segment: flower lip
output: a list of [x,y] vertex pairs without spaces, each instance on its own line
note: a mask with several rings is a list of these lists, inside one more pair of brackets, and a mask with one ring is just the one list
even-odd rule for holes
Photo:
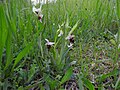
[[75,35],[69,35],[65,38],[71,42],[69,43],[74,43],[74,39]]
[[42,23],[42,21],[43,15],[42,14],[38,16],[38,20]]
[[41,20],[43,18],[40,16],[38,16],[38,20]]

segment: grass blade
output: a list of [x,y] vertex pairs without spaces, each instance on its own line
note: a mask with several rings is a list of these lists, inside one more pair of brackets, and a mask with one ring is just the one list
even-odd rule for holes
[[84,78],[82,78],[82,80],[85,86],[90,90],[95,90],[93,85],[88,79]]
[[32,46],[32,43],[29,43],[18,55],[15,60],[15,62],[13,66],[13,70],[15,67],[20,61],[30,50]]
[[68,36],[72,34],[73,32],[77,27],[79,23],[79,21],[77,21],[77,22],[73,27],[69,33]]
[[60,83],[61,84],[65,83],[68,79],[69,80],[73,72],[73,68],[72,67],[68,69],[62,79]]

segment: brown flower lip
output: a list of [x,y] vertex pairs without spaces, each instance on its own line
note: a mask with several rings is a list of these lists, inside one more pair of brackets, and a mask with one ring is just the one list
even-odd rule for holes
[[69,39],[70,43],[74,43],[74,38],[73,37]]
[[38,16],[38,20],[41,20],[43,18],[40,16]]
[[38,21],[39,19],[42,24],[42,16],[38,16]]
[[74,37],[76,36],[72,35],[69,35],[65,38],[71,42],[69,43],[74,43]]

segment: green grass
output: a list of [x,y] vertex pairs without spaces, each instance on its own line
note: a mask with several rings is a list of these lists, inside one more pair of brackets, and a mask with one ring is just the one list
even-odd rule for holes
[[[0,2],[0,90],[28,90],[32,89],[36,90],[40,88],[40,90],[64,90],[68,83],[73,79],[78,86],[80,90],[94,90],[96,89],[101,90],[105,89],[118,90],[120,89],[120,48],[117,47],[120,43],[120,8],[120,4],[119,0],[57,0],[57,3],[52,3],[43,5],[42,10],[44,16],[43,19],[43,23],[40,23],[37,17],[32,11],[32,6],[30,0],[5,0]],[[74,44],[72,49],[68,48],[69,41],[65,39],[70,33],[75,35],[74,41],[75,40]],[[48,51],[45,40],[46,38],[55,43]],[[57,30],[60,29],[64,32],[63,36],[58,37],[59,32],[58,34]],[[78,71],[77,75],[73,75],[75,70]],[[71,62],[73,62],[76,61],[76,64],[71,65]],[[113,36],[118,34],[117,39]],[[59,25],[61,26],[59,29]]]

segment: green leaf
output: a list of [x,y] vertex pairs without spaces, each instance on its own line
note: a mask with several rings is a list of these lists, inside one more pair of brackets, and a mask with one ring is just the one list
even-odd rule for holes
[[79,23],[79,21],[77,21],[77,22],[73,27],[69,33],[68,36],[72,34],[73,32],[77,27]]
[[66,81],[70,79],[72,74],[73,74],[73,68],[72,67],[68,69],[62,79],[60,83],[61,84],[65,83]]
[[116,7],[117,15],[118,19],[120,19],[120,4],[119,0],[116,0],[116,5],[117,9]]
[[3,49],[4,49],[7,36],[7,31],[6,22],[4,9],[3,4],[0,4],[0,66],[2,66],[2,61],[1,63],[2,59]]
[[80,75],[79,78],[78,82],[79,88],[80,90],[84,90],[82,78]]
[[4,70],[6,70],[9,65],[10,65],[12,61],[11,56],[12,58],[11,49],[12,40],[10,31],[8,31],[7,39],[6,44],[6,57],[7,55],[6,64]]
[[85,86],[90,90],[95,90],[94,87],[94,85],[90,82],[91,81],[85,78],[82,78],[82,80]]
[[110,42],[114,45],[116,45],[116,43],[114,39],[111,39]]
[[21,86],[17,89],[20,90],[24,90],[23,86]]
[[28,90],[39,85],[43,82],[47,80],[49,78],[49,74],[45,74],[43,75],[44,81],[43,79],[39,80],[35,83],[31,85],[31,84],[23,88],[26,90]]
[[15,67],[26,54],[28,53],[32,46],[32,43],[29,43],[18,55],[15,60],[15,62],[13,66],[13,70]]
[[[10,15],[8,14],[8,12],[6,12],[5,16],[6,15],[6,20],[7,20],[7,23],[9,27],[8,27],[9,29],[8,29],[16,39],[16,25],[13,18],[12,17],[10,18]],[[7,10],[6,10],[7,11]]]
[[50,90],[54,90],[54,89],[57,85],[57,81],[51,78],[50,74],[48,78],[47,76],[46,82],[48,83],[49,87],[48,88],[52,89]]
[[35,70],[36,66],[37,65],[33,64],[30,69],[28,76],[28,81],[26,82],[29,82],[32,78],[36,72]]
[[115,85],[115,90],[117,90],[117,89],[120,84],[120,74],[119,77]]

